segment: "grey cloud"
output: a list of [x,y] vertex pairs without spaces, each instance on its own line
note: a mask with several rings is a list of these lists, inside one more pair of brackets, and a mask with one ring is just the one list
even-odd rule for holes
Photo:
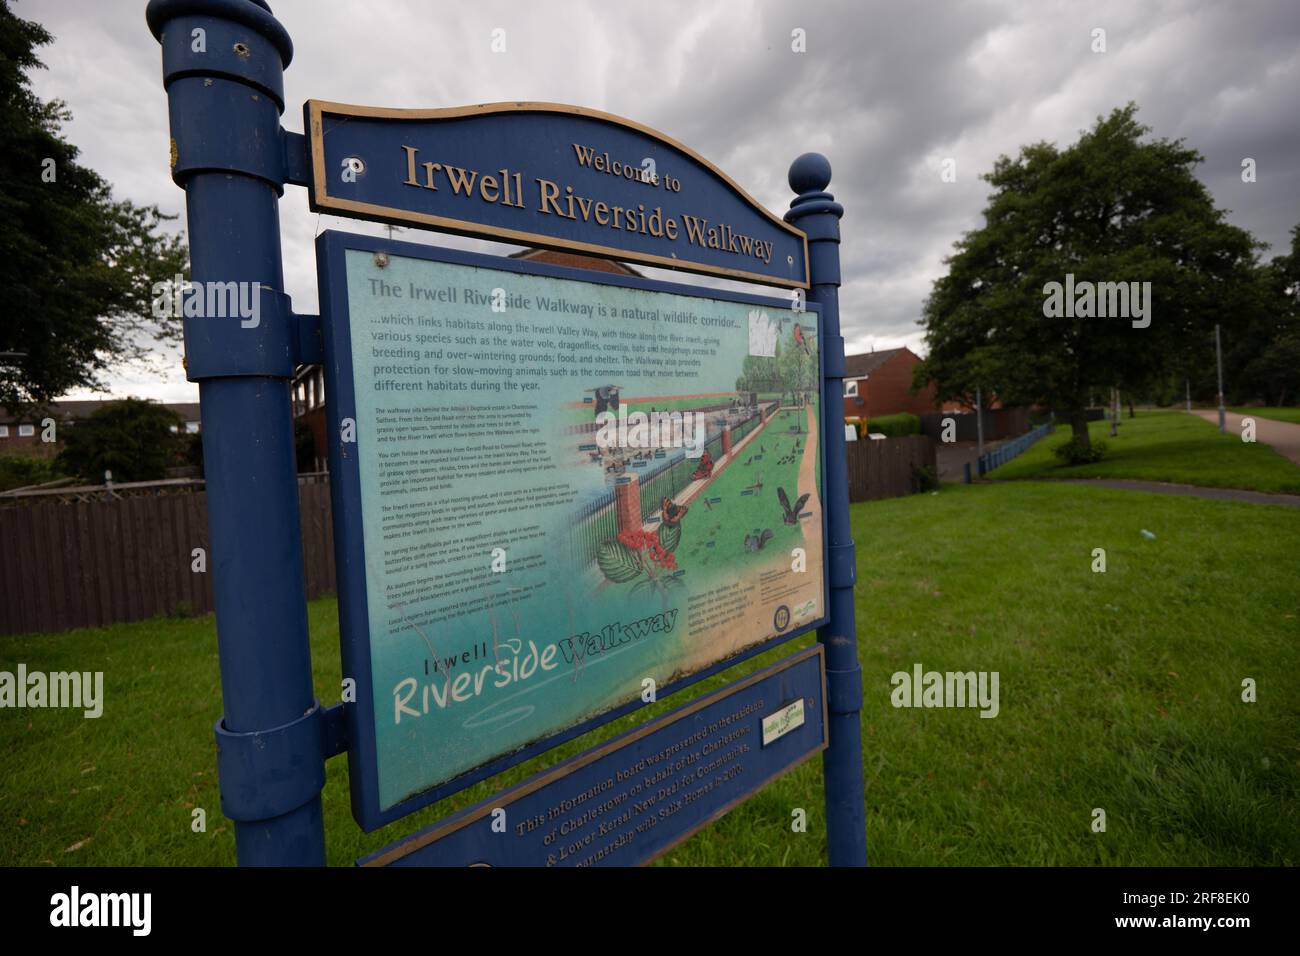
[[[778,215],[791,199],[784,175],[793,157],[809,149],[826,153],[835,169],[831,190],[844,205],[842,309],[849,347],[921,346],[917,320],[925,296],[960,232],[978,226],[988,187],[978,178],[996,159],[1038,139],[1069,143],[1097,117],[1133,98],[1158,136],[1183,137],[1206,156],[1199,173],[1234,220],[1281,252],[1300,213],[1300,164],[1293,92],[1300,87],[1300,6],[1285,0],[1232,4],[1111,0],[1086,5],[1036,0],[871,3],[817,2],[703,4],[674,0],[652,4],[485,2],[459,8],[408,0],[358,3],[281,0],[271,3],[295,40],[296,56],[286,75],[286,127],[301,131],[301,102],[309,97],[394,106],[440,106],[513,99],[566,101],[632,117],[689,145],[724,169]],[[68,134],[121,195],[180,213],[184,199],[166,174],[167,119],[157,49],[135,1],[18,3],[17,13],[43,22],[55,35],[37,91],[66,99],[76,116]],[[300,310],[316,307],[313,236],[325,226],[376,232],[383,227],[311,215],[302,190],[290,187],[282,201],[286,286]],[[407,231],[403,237],[502,252],[501,246]],[[1242,184],[1239,165],[1246,155],[1258,160],[1259,182]],[[957,160],[958,182],[941,183],[938,164],[945,156]],[[489,35],[496,26],[507,30],[507,54],[492,54]],[[1091,29],[1107,30],[1107,53],[1091,52]],[[793,28],[807,31],[807,54],[790,51]],[[191,394],[179,373],[172,375],[170,397]]]

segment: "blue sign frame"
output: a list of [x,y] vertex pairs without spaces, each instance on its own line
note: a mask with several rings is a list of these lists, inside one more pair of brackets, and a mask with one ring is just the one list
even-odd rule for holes
[[[344,676],[356,681],[356,701],[344,704],[348,733],[353,816],[364,830],[371,831],[600,726],[646,706],[639,698],[498,758],[383,810],[380,800],[374,717],[374,691],[371,677],[369,625],[359,467],[355,446],[344,447],[337,428],[329,428],[329,459],[340,620],[340,638]],[[348,249],[582,282],[706,298],[789,311],[789,300],[585,270],[327,230],[316,239],[326,380],[326,413],[330,423],[356,417],[351,330],[344,256]],[[658,696],[668,695],[826,624],[827,617],[819,617],[657,690]],[[827,554],[822,583],[822,610],[829,608],[830,558]],[[823,549],[828,541],[828,507],[821,507]],[[825,441],[818,441],[822,475],[827,475]],[[811,302],[806,309],[820,318],[820,307]],[[818,349],[819,376],[824,375],[823,355]]]

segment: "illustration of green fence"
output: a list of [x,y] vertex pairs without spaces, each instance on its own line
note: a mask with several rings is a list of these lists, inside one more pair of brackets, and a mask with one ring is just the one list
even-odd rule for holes
[[[664,497],[673,498],[691,482],[691,476],[699,464],[699,460],[684,456],[669,463],[651,475],[640,478],[640,501],[643,520],[658,512]],[[716,458],[717,452],[707,445],[710,454]],[[720,436],[717,440],[720,448]]]
[[595,560],[600,545],[617,534],[617,523],[613,492],[608,492],[582,509],[571,527],[570,535],[572,551],[582,567],[586,566]]
[[732,443],[733,447],[737,444],[760,424],[760,415],[754,414],[738,424],[732,427]]

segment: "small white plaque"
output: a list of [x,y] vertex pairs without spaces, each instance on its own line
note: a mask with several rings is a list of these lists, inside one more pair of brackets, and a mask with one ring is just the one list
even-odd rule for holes
[[776,712],[764,718],[762,722],[762,745],[767,746],[787,733],[803,725],[805,721],[804,708],[804,700],[800,698]]

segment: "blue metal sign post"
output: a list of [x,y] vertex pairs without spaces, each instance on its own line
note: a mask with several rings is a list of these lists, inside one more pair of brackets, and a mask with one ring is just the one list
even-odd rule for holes
[[[444,111],[371,111],[372,125],[357,123],[341,138],[325,142],[329,114],[359,115],[364,108],[309,103],[307,136],[284,131],[279,122],[284,106],[282,74],[293,54],[288,34],[262,0],[150,0],[146,20],[163,49],[163,77],[169,100],[172,179],[186,191],[193,283],[250,283],[259,292],[256,319],[186,317],[186,373],[200,388],[224,715],[216,728],[222,810],[234,822],[240,865],[322,865],[325,860],[321,804],[325,759],[348,750],[342,705],[324,711],[313,695],[288,384],[297,365],[322,362],[321,319],[294,314],[284,293],[277,205],[285,183],[308,187],[316,208],[381,221],[411,221],[430,228],[588,251],[796,288],[807,286],[821,316],[822,416],[826,529],[827,624],[819,630],[827,673],[824,771],[831,864],[862,865],[866,860],[859,718],[862,696],[854,626],[854,553],[849,524],[844,434],[839,422],[844,350],[838,317],[840,207],[826,191],[831,169],[823,157],[807,153],[789,172],[797,197],[783,222],[765,211],[722,173],[673,140],[628,121],[577,108],[521,103],[518,121],[565,139],[579,124],[627,148],[621,162],[657,160],[663,179],[614,176],[613,161],[573,146],[573,160],[533,178],[532,209],[525,207],[523,175],[507,167],[462,190],[474,151],[458,138],[441,141],[450,154],[435,162],[420,123],[477,123],[475,140],[522,161],[507,107]],[[451,219],[441,204],[449,191],[465,200]],[[649,192],[694,187],[685,199]]]
[[237,317],[184,319],[187,378],[199,382],[214,593],[224,713],[216,728],[222,811],[234,822],[239,863],[246,865],[324,865],[325,859],[320,793],[324,780],[320,709],[312,688],[289,383],[300,356],[297,324],[283,290],[278,201],[286,179],[282,71],[293,55],[289,36],[265,5],[244,0],[153,0],[146,9],[149,26],[163,47],[163,75],[169,101],[173,180],[186,191],[192,282],[257,282],[261,294],[258,323],[251,327]]
[[819,631],[819,640],[826,648],[829,746],[823,757],[829,852],[832,866],[865,866],[866,862],[864,781],[862,765],[860,715],[863,697],[861,671],[857,656],[854,592],[856,559],[850,524],[845,432],[831,410],[842,407],[845,343],[840,333],[838,298],[841,279],[839,252],[839,222],[844,210],[826,190],[831,178],[831,166],[824,156],[810,152],[797,158],[789,170],[789,185],[798,194],[785,218],[805,230],[809,243],[811,289],[807,299],[821,306],[823,366],[823,437],[827,466],[825,489],[828,516],[827,569],[829,589],[829,623]]

